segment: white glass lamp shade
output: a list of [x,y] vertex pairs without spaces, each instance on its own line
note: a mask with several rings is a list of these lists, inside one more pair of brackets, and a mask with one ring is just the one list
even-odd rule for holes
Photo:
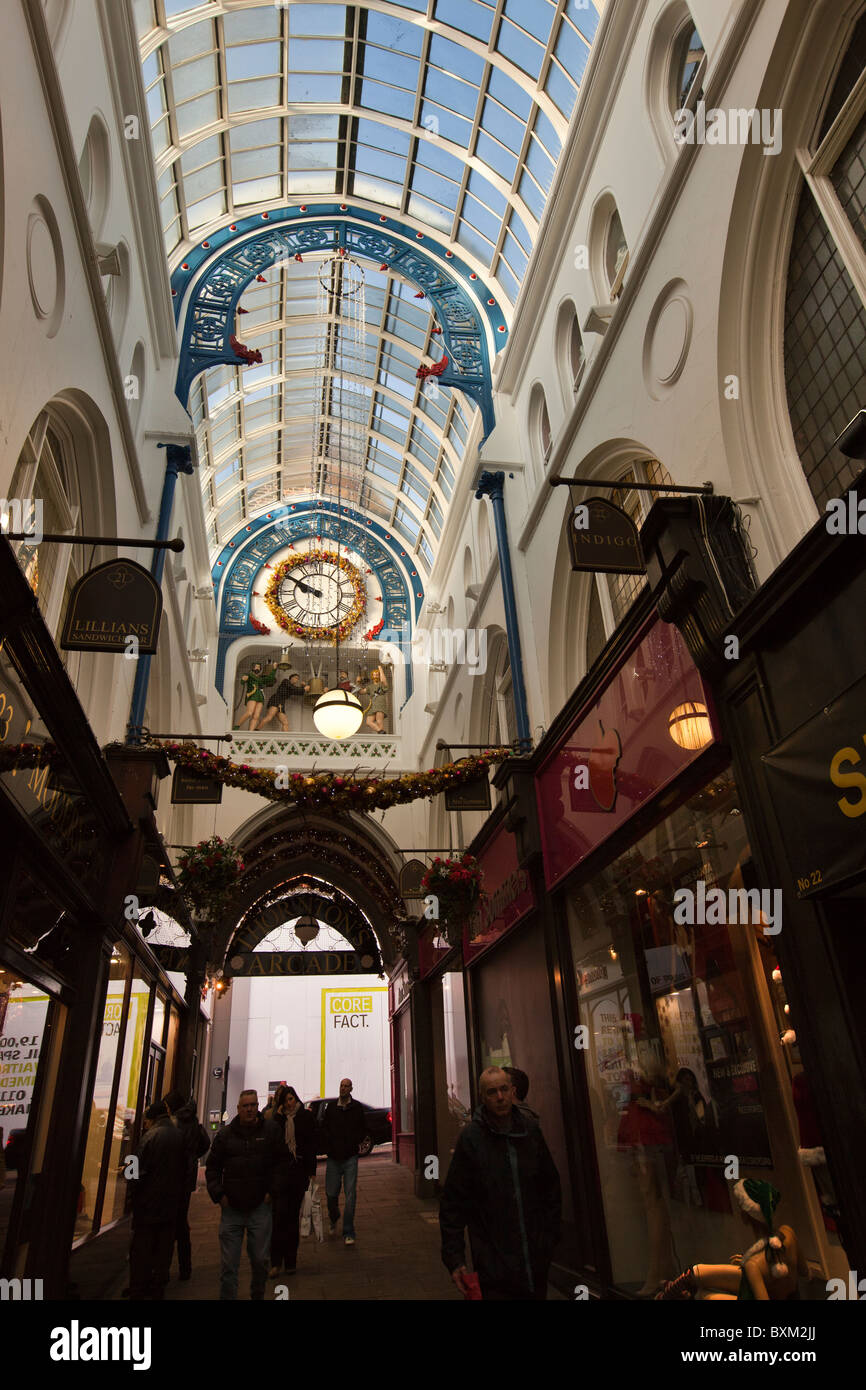
[[689,702],[674,709],[669,718],[669,730],[671,738],[682,748],[692,751],[701,749],[711,742],[713,736],[710,720],[706,706],[697,702]]
[[350,737],[357,732],[363,722],[363,710],[356,696],[344,690],[336,689],[321,696],[314,707],[313,717],[316,727],[323,736],[335,740],[340,740]]

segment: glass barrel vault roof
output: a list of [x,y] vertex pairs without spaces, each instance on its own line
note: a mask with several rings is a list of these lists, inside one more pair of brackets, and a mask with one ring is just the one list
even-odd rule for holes
[[[525,273],[598,21],[591,0],[379,0],[353,5],[325,0],[262,4],[256,0],[134,0],[166,252],[172,269],[212,230],[260,209],[331,197],[386,213],[452,247],[474,269],[509,313]],[[317,389],[315,364],[304,367],[304,336],[293,301],[304,300],[303,278],[280,276],[281,303],[247,292],[243,339],[264,352],[265,364],[254,370],[215,369],[192,390],[198,421],[209,411],[209,449],[219,434],[219,450],[209,458],[211,543],[217,545],[258,500],[266,437],[282,451],[272,462],[272,490],[303,469],[297,456],[312,439],[312,404],[306,426],[304,401]],[[367,304],[383,316],[371,326],[362,373],[369,387],[371,496],[391,497],[389,522],[427,558],[450,494],[442,458],[453,475],[455,439],[472,411],[443,390],[438,411],[417,394],[414,372],[432,324],[429,313],[413,310],[397,278],[371,276]]]

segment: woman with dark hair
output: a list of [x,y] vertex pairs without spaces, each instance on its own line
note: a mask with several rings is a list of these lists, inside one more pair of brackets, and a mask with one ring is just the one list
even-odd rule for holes
[[313,1115],[304,1108],[294,1087],[282,1084],[275,1094],[269,1116],[280,1128],[284,1140],[276,1170],[272,1193],[273,1213],[270,1277],[276,1277],[283,1265],[287,1274],[295,1273],[299,1238],[299,1214],[305,1191],[316,1171],[316,1129]]

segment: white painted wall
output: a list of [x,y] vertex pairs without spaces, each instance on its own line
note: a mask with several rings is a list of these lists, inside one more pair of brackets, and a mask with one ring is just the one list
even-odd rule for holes
[[263,1107],[270,1083],[283,1080],[294,1086],[304,1102],[317,1097],[337,1095],[341,1078],[347,1075],[354,1083],[353,1097],[373,1106],[390,1105],[390,1045],[386,985],[374,975],[283,978],[239,978],[232,985],[232,1029],[228,1053],[231,1057],[227,1106],[230,1118],[236,1113],[237,1099],[242,1089],[255,1088]]

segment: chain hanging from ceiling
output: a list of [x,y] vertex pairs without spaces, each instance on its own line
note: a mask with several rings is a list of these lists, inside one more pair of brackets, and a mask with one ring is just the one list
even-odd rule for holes
[[318,355],[322,364],[312,440],[311,494],[328,500],[333,499],[360,506],[364,480],[369,402],[369,395],[362,385],[365,374],[366,338],[366,280],[362,265],[342,250],[322,260],[317,273],[318,291],[317,320],[321,328]]

